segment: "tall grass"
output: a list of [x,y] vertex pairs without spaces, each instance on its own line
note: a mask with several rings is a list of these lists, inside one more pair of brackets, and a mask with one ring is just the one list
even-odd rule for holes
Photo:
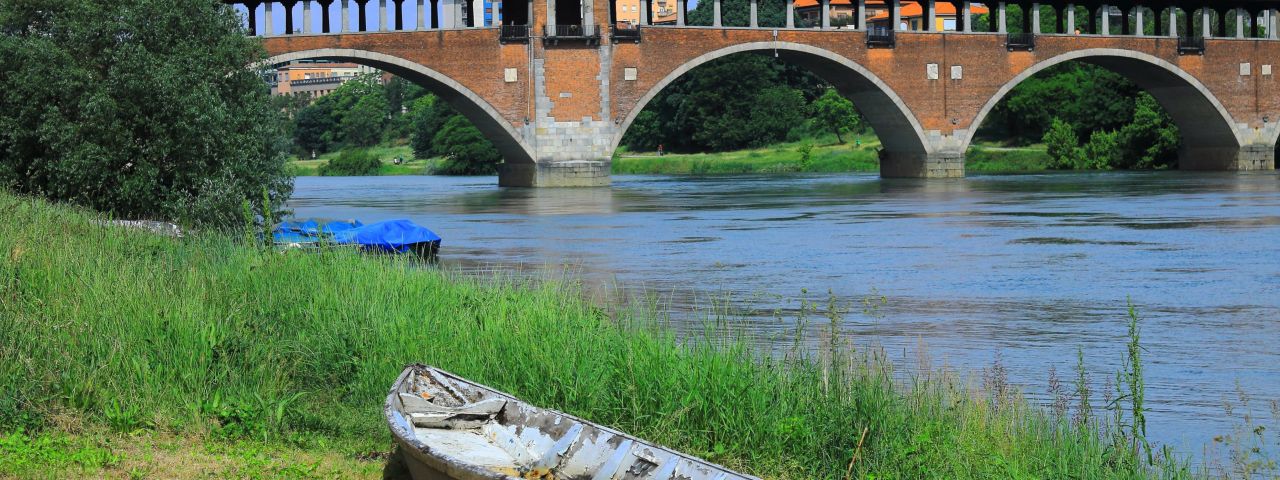
[[1150,461],[1114,441],[1096,423],[1071,421],[1042,411],[1011,394],[994,395],[949,373],[923,370],[903,385],[877,349],[855,348],[837,322],[846,309],[837,302],[807,306],[800,322],[828,321],[818,354],[800,343],[782,355],[756,350],[727,322],[709,322],[702,337],[679,339],[662,326],[662,316],[586,303],[572,284],[549,282],[530,284],[462,278],[394,258],[359,256],[350,252],[268,253],[221,234],[197,233],[178,240],[93,223],[94,214],[0,193],[0,342],[0,431],[51,429],[70,416],[125,431],[143,429],[271,440],[297,435],[388,440],[380,406],[390,383],[406,363],[423,362],[440,366],[541,405],[561,409],[764,477],[781,478],[1134,478],[1187,476],[1178,464],[1165,457]]

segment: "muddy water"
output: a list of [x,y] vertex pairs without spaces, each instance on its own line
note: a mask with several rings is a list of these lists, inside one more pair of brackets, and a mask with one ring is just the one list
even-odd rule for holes
[[[791,344],[792,312],[801,297],[824,299],[828,289],[847,303],[882,295],[887,302],[870,316],[855,305],[842,326],[860,341],[877,343],[905,364],[914,364],[924,349],[934,365],[944,364],[978,374],[998,360],[1028,395],[1045,403],[1050,368],[1069,376],[1081,347],[1097,391],[1120,366],[1125,353],[1126,303],[1131,301],[1141,313],[1146,361],[1149,434],[1156,440],[1196,454],[1218,434],[1230,433],[1242,412],[1226,415],[1223,402],[1238,403],[1237,389],[1249,393],[1255,416],[1279,428],[1265,402],[1280,399],[1280,177],[1276,174],[1225,174],[1167,172],[983,176],[954,180],[883,180],[873,175],[669,177],[616,175],[611,189],[498,189],[494,178],[393,177],[299,178],[291,206],[300,215],[380,220],[405,217],[433,228],[444,238],[443,264],[471,271],[569,270],[593,286],[614,284],[667,299],[678,311],[690,311],[726,295],[760,313],[741,320],[768,348]],[[771,312],[783,309],[783,322]]]

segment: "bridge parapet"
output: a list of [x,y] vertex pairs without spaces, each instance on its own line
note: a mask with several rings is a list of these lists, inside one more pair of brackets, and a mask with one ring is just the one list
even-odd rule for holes
[[[315,58],[342,59],[370,65],[418,82],[453,104],[499,146],[507,162],[500,180],[503,185],[607,185],[610,158],[636,115],[666,86],[697,66],[723,56],[751,52],[774,56],[816,73],[857,105],[883,141],[881,172],[883,176],[962,177],[964,154],[978,125],[1011,88],[1037,72],[1067,60],[1092,63],[1129,77],[1153,95],[1171,114],[1184,133],[1183,169],[1271,169],[1280,124],[1280,87],[1273,71],[1280,60],[1276,9],[1280,1],[1244,1],[1230,9],[1181,9],[1150,1],[1145,8],[1124,3],[1102,16],[1098,6],[1080,24],[1069,3],[1053,3],[1057,26],[1041,32],[1038,9],[1023,9],[1030,32],[1012,32],[1004,3],[992,4],[991,31],[974,32],[971,2],[953,2],[962,15],[955,31],[942,32],[881,27],[868,23],[865,9],[845,28],[777,28],[759,25],[739,27],[647,25],[648,12],[637,25],[611,23],[608,0],[589,0],[594,6],[578,27],[547,21],[558,0],[529,1],[526,25],[497,25],[469,20],[476,0],[423,0],[412,25],[404,26],[400,2],[382,1],[381,12],[394,2],[393,15],[380,14],[379,23],[363,32],[335,31],[365,28],[345,17],[339,29],[323,18],[318,32],[306,16],[301,34],[279,35],[266,29],[265,45],[275,61]],[[1230,33],[1225,22],[1229,11],[1236,16],[1236,28]],[[1210,22],[1189,22],[1196,14],[1209,15]],[[1144,26],[1133,32],[1112,23]],[[935,2],[925,2],[926,13],[937,7]],[[321,3],[326,16],[333,4]]]

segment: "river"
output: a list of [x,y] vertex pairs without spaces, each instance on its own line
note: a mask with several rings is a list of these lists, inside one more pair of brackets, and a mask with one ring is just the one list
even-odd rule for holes
[[[442,265],[467,271],[569,270],[593,289],[611,285],[660,297],[677,309],[676,321],[700,322],[698,314],[680,315],[727,296],[762,313],[740,320],[763,342],[784,342],[795,318],[775,319],[773,309],[794,310],[800,297],[825,301],[828,289],[853,307],[842,326],[861,344],[881,344],[895,361],[914,366],[926,351],[934,366],[947,365],[978,377],[997,360],[1029,398],[1045,404],[1050,369],[1071,380],[1078,348],[1083,349],[1097,400],[1126,355],[1127,301],[1140,312],[1146,371],[1149,437],[1188,454],[1200,454],[1216,435],[1229,434],[1240,422],[1238,389],[1250,395],[1252,415],[1270,428],[1280,427],[1267,402],[1280,400],[1280,175],[1188,172],[1111,172],[969,177],[951,180],[888,180],[865,174],[797,176],[614,176],[611,189],[499,189],[495,177],[300,177],[290,207],[301,217],[357,218],[366,222],[408,217],[443,236]],[[883,296],[886,302],[871,315],[863,314],[859,300]],[[1225,402],[1238,406],[1227,415]]]

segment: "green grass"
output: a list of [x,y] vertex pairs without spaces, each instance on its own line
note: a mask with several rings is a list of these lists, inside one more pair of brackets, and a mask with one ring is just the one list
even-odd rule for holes
[[[430,160],[415,159],[411,146],[378,146],[367,149],[383,163],[379,175],[426,175],[434,163],[434,159]],[[339,152],[334,151],[319,155],[314,159],[305,159],[291,158],[288,163],[290,169],[294,176],[318,176],[320,166],[337,156]],[[402,165],[395,165],[393,161],[398,156],[403,159]]]
[[[846,308],[838,303],[804,308],[794,347],[775,352],[758,351],[723,317],[710,316],[703,336],[684,342],[664,327],[660,311],[588,304],[574,284],[547,280],[529,284],[459,277],[398,258],[361,256],[351,252],[267,252],[212,231],[172,239],[93,223],[97,216],[81,210],[0,194],[0,347],[0,432],[42,432],[9,448],[42,451],[23,445],[99,427],[126,435],[169,435],[215,445],[251,442],[327,455],[338,444],[389,445],[380,407],[391,382],[407,362],[434,364],[544,406],[555,407],[766,478],[890,478],[1134,478],[1187,476],[1169,459],[1148,466],[1124,441],[1113,442],[1090,422],[1080,426],[1029,405],[1005,388],[980,388],[954,374],[926,369],[902,382],[893,380],[893,368],[876,349],[855,348],[836,324]],[[69,468],[114,469],[121,461],[90,448],[81,459],[22,453],[22,465],[0,462],[0,477]]]
[[[808,141],[784,143],[764,148],[714,153],[682,154],[673,153],[657,157],[655,152],[620,152],[612,162],[612,174],[729,174],[752,173],[823,172],[873,172],[878,170],[877,150],[880,146],[878,139],[871,135],[845,136],[846,144],[837,144],[834,135]],[[813,144],[809,164],[801,162],[801,146],[806,143]],[[860,146],[855,146],[855,141],[862,141]]]
[[1048,171],[1051,160],[1043,145],[1036,145],[1020,148],[1002,148],[991,145],[975,145],[966,152],[965,168],[968,173],[1015,173]]

